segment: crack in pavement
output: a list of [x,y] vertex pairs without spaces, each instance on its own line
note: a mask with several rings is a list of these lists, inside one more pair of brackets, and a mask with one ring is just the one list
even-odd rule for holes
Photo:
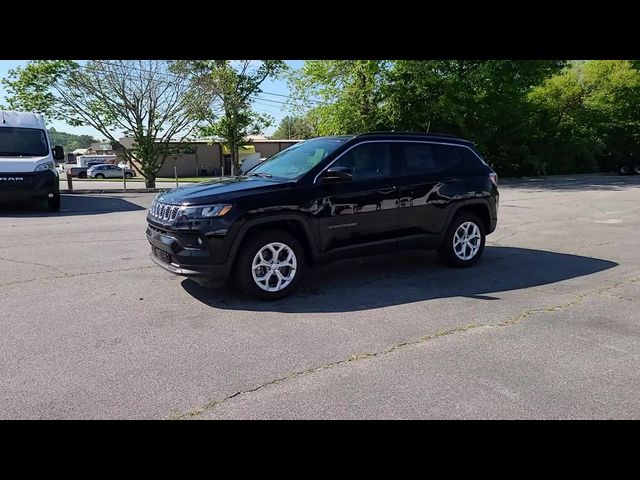
[[64,274],[65,272],[61,270],[57,267],[49,265],[36,262],[23,261],[19,260],[11,259],[4,257],[0,256],[0,260],[3,260],[9,262],[28,265],[34,266],[38,266],[48,268],[60,272]]
[[500,322],[487,324],[479,323],[473,323],[444,330],[439,330],[434,333],[422,336],[417,339],[394,344],[382,350],[375,352],[368,352],[351,355],[347,358],[327,363],[323,365],[309,368],[291,373],[282,377],[277,378],[247,389],[238,391],[219,400],[213,400],[185,413],[173,413],[164,418],[168,420],[177,420],[196,417],[207,411],[212,410],[221,404],[241,395],[249,394],[270,386],[280,384],[297,377],[333,368],[351,362],[383,356],[407,347],[424,344],[441,337],[477,329],[489,329],[506,327],[517,323],[531,315],[559,311],[580,304],[585,298],[596,295],[600,295],[621,286],[640,282],[640,276],[577,295],[571,301],[548,307],[527,309]]
[[131,268],[107,270],[96,272],[84,272],[71,274],[63,272],[61,275],[57,275],[17,281],[2,283],[0,284],[0,288],[3,287],[35,282],[42,281],[65,278],[73,278],[82,276],[97,275],[109,273],[122,272],[134,271],[157,268],[154,264],[150,266],[147,266]]
[[[144,240],[144,238],[125,238],[121,239],[109,239],[91,240],[87,240],[83,239],[81,243],[107,243],[111,242],[115,243],[134,242]],[[12,244],[10,243],[4,243],[0,245],[0,249],[8,249],[18,247],[26,247],[37,246],[42,243],[36,242],[29,243],[23,242],[19,243]],[[68,246],[70,241],[65,241],[63,242],[47,242],[47,246],[59,245],[63,245]]]

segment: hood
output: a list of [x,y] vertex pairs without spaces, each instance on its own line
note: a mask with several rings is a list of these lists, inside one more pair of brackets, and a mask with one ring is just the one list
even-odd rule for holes
[[34,172],[37,165],[44,163],[53,161],[51,156],[33,157],[10,157],[0,156],[0,173],[25,173]]
[[196,205],[222,201],[240,196],[250,195],[256,193],[262,193],[266,191],[287,188],[293,183],[289,182],[283,182],[257,177],[237,177],[220,181],[211,181],[175,188],[158,195],[157,199],[161,202],[171,204]]

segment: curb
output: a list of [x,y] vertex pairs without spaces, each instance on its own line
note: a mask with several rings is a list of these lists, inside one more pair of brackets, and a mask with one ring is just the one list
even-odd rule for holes
[[121,193],[157,193],[165,191],[171,188],[129,188],[125,189],[121,188],[119,189],[94,189],[64,190],[60,190],[61,194],[98,194]]

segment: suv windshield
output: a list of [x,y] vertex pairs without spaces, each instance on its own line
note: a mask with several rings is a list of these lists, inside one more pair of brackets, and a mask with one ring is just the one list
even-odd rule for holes
[[0,156],[46,156],[49,152],[49,148],[47,138],[44,130],[26,128],[0,127]]
[[351,137],[334,137],[330,138],[321,138],[304,141],[296,144],[272,156],[248,172],[249,176],[255,175],[258,176],[281,178],[291,180],[296,179],[305,174],[330,154],[346,142]]

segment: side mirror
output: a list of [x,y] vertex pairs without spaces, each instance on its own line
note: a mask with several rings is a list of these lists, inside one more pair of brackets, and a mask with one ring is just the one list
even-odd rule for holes
[[345,167],[330,167],[322,173],[320,177],[321,181],[327,183],[344,181],[348,181],[352,180],[352,169]]
[[56,145],[53,150],[53,154],[54,160],[64,160],[64,151],[62,146]]

